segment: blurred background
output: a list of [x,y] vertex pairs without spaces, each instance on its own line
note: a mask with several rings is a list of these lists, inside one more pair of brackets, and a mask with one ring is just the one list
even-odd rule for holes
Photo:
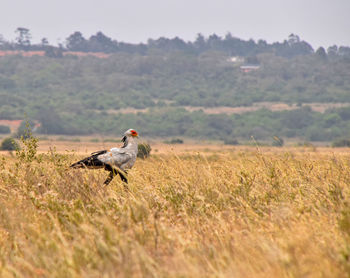
[[118,136],[127,129],[134,128],[145,137],[179,143],[186,141],[213,140],[227,144],[247,144],[253,139],[272,145],[315,143],[342,146],[350,145],[350,38],[349,1],[279,1],[275,0],[223,1],[123,1],[12,1],[6,0],[1,3],[0,18],[0,137],[20,136],[24,129],[24,119],[28,120],[34,133],[43,138],[89,137],[91,141],[101,138]]

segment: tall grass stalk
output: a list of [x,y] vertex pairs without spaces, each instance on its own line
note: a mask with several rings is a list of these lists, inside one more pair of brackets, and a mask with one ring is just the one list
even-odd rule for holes
[[129,191],[124,190],[121,182],[116,179],[107,188],[102,185],[107,173],[102,170],[90,171],[84,170],[68,171],[68,165],[79,158],[73,155],[60,155],[53,150],[37,159],[30,155],[11,157],[6,156],[0,158],[0,277],[348,277],[350,273],[349,207],[350,161],[347,155],[322,152],[299,153],[294,151],[265,153],[262,147],[258,152],[251,150],[222,153],[153,155],[148,160],[138,160],[130,175]]

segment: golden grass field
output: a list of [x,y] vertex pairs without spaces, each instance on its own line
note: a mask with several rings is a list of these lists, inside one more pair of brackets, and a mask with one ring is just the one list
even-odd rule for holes
[[[0,153],[0,277],[350,277],[350,150],[346,149],[225,147],[213,146],[152,147],[159,150],[146,160],[138,160],[129,175],[129,185],[126,189],[118,178],[105,188],[102,184],[108,174],[102,170],[66,170],[70,164],[83,156],[83,148],[78,153],[49,151],[39,146],[40,153],[33,158],[26,149],[19,156]],[[74,149],[69,142],[65,142],[67,149]],[[90,144],[86,151],[95,150]]]

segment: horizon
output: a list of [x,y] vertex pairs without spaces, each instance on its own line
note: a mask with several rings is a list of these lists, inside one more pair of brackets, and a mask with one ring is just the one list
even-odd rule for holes
[[[215,35],[219,37],[220,39],[225,40],[226,35],[231,35],[232,37],[246,42],[252,40],[257,43],[261,40],[265,41],[269,44],[278,43],[283,43],[284,41],[288,41],[289,36],[298,36],[301,42],[304,41],[309,44],[313,48],[315,52],[319,47],[324,47],[327,51],[327,47],[322,46],[322,45],[316,48],[313,47],[310,42],[302,38],[297,34],[292,33],[282,40],[270,42],[263,38],[256,39],[250,38],[251,39],[246,39],[239,37],[235,36],[229,32],[225,34],[221,35],[214,33],[209,34],[197,33],[195,37],[191,40],[187,40],[183,38],[178,36],[172,37],[168,37],[162,36],[155,38],[149,38],[145,41],[139,42],[135,42],[123,41],[116,38],[111,37],[105,33],[101,30],[94,33],[89,36],[85,36],[81,31],[77,30],[69,34],[68,34],[66,38],[55,44],[49,41],[49,45],[56,47],[59,46],[59,43],[64,47],[66,47],[66,39],[70,36],[76,32],[80,32],[87,41],[93,36],[100,32],[104,34],[105,36],[118,43],[124,43],[136,45],[139,44],[143,44],[147,45],[149,40],[157,40],[163,38],[171,40],[177,38],[187,43],[194,43],[198,35],[202,35],[205,39],[209,39],[210,36]],[[33,40],[33,36],[32,31],[24,26],[19,26],[16,28],[24,28],[28,29],[31,36],[31,45],[40,45],[41,40]],[[11,43],[16,43],[15,38],[11,40],[7,38],[0,33],[0,39],[2,39],[6,42]],[[343,46],[344,47],[350,47],[350,45],[337,45],[339,47]],[[333,44],[329,46],[335,45],[337,44]],[[43,38],[48,38],[44,36]]]
[[243,3],[237,1],[219,0],[215,2],[194,0],[188,2],[181,0],[164,3],[158,0],[151,0],[146,3],[136,0],[131,3],[103,0],[97,4],[92,0],[68,2],[67,0],[47,2],[43,0],[36,0],[35,4],[22,0],[15,1],[4,0],[0,14],[1,35],[7,40],[13,41],[15,37],[15,30],[19,27],[24,27],[29,29],[32,35],[32,43],[38,43],[44,36],[52,46],[64,42],[69,35],[79,30],[86,39],[100,31],[107,36],[120,42],[134,43],[146,43],[148,39],[157,39],[161,37],[171,38],[178,37],[185,41],[194,41],[199,32],[206,37],[213,34],[223,37],[228,33],[243,40],[253,39],[255,41],[262,39],[270,43],[284,41],[292,33],[297,35],[316,49],[321,46],[327,48],[332,45],[345,46],[350,46],[350,38],[347,33],[350,28],[347,12],[350,8],[350,2],[346,0],[329,1],[320,3],[316,0],[305,2],[301,0],[280,2],[276,0],[268,0],[263,2],[256,0],[250,0]]

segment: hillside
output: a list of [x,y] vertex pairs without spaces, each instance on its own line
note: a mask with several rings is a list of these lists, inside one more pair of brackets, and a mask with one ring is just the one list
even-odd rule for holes
[[[332,47],[326,52],[320,48],[316,52],[305,42],[293,37],[283,43],[267,44],[262,42],[244,41],[232,37],[220,38],[203,38],[202,45],[200,36],[194,43],[166,39],[150,40],[147,45],[132,45],[110,41],[110,50],[103,49],[101,45],[108,46],[108,41],[99,40],[100,48],[92,48],[94,39],[85,40],[85,47],[74,44],[79,41],[74,33],[67,41],[67,47],[62,49],[49,46],[27,46],[4,44],[0,47],[4,51],[40,51],[40,55],[25,57],[21,55],[4,55],[0,57],[0,120],[20,120],[26,116],[42,125],[38,132],[50,134],[84,134],[93,133],[118,134],[128,126],[141,129],[143,134],[157,136],[190,136],[220,139],[226,136],[248,139],[251,135],[261,139],[267,138],[272,133],[279,136],[296,137],[314,141],[327,141],[348,135],[349,118],[346,106],[350,101],[350,56],[346,47]],[[247,109],[247,113],[225,113],[214,116],[206,108],[239,107],[259,107],[259,103],[285,104],[302,112],[258,110]],[[321,112],[307,109],[316,102],[330,107]],[[108,55],[101,58],[88,54],[93,50],[105,51]],[[127,114],[124,109],[149,109],[138,114]],[[87,53],[87,55],[77,55],[73,53]]]

